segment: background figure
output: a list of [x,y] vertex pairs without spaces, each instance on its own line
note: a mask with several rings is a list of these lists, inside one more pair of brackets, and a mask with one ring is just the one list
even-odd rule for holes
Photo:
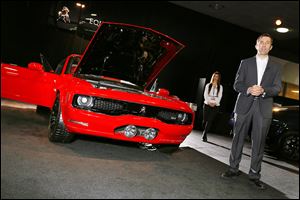
[[233,137],[230,157],[229,160],[230,165],[229,170],[222,174],[221,176],[225,178],[231,178],[239,175],[239,164],[241,160],[244,140],[248,133],[251,125],[252,127],[251,137],[252,145],[251,165],[248,176],[251,182],[260,189],[264,189],[264,185],[260,180],[261,163],[263,158],[266,135],[267,135],[271,122],[272,118],[273,96],[278,95],[281,89],[281,80],[280,65],[273,60],[273,58],[268,56],[269,51],[272,49],[273,38],[268,34],[262,34],[257,39],[255,47],[257,51],[256,56],[241,61],[239,68],[237,72],[234,84],[234,89],[239,93],[236,102],[234,110],[235,116],[235,120],[233,130]]
[[206,142],[207,140],[207,132],[209,131],[213,121],[217,115],[219,111],[220,102],[222,97],[223,91],[223,87],[220,83],[221,79],[221,74],[217,71],[215,72],[214,72],[211,78],[210,83],[206,84],[204,94],[203,116],[203,128],[204,128],[202,136],[202,141]]
[[63,6],[62,10],[58,12],[58,16],[57,21],[61,20],[65,23],[70,23],[70,19],[69,14],[70,11],[69,10],[66,6]]

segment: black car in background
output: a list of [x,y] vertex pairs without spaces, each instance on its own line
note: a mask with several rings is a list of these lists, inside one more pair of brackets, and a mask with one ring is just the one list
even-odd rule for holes
[[280,157],[289,160],[294,160],[299,161],[299,105],[295,106],[281,106],[273,108],[273,117],[269,132],[267,136],[266,143],[268,147]]
[[[266,146],[265,150],[273,154],[277,157],[286,160],[295,161],[299,161],[299,105],[293,106],[280,106],[280,104],[274,104],[273,111],[273,116],[272,121],[266,140]],[[230,135],[233,136],[232,128],[234,123],[233,114],[227,114],[226,115],[229,119]],[[251,128],[249,131],[249,136],[245,139],[251,141]],[[222,113],[224,118],[225,113]]]

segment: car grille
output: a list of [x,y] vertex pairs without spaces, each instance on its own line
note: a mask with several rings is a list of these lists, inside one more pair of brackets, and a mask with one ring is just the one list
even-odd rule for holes
[[123,101],[116,100],[96,97],[94,97],[93,106],[90,108],[84,108],[77,105],[76,100],[76,94],[73,100],[73,106],[77,108],[90,110],[91,111],[104,114],[117,116],[118,115],[130,114],[140,116],[158,119],[166,123],[171,124],[175,124],[188,125],[192,123],[192,114],[186,113],[188,120],[184,122],[178,121],[176,115],[180,114],[184,114],[184,112],[169,109],[158,107],[140,104]]
[[124,106],[122,103],[109,101],[101,99],[96,99],[95,101],[94,99],[94,104],[93,108],[97,110],[110,111],[115,111],[113,110],[118,111],[123,110]]

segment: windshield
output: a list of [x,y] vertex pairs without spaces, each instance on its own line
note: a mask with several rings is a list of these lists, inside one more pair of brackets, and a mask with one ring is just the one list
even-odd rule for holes
[[80,64],[80,67],[76,75],[83,74],[111,77],[124,80],[142,86],[146,84],[146,80],[153,71],[153,67],[161,58],[165,54],[167,50],[163,44],[167,43],[168,38],[162,36],[149,31],[145,29],[141,29],[134,27],[122,26],[110,24],[104,24],[96,35],[86,53],[89,56],[84,57]]

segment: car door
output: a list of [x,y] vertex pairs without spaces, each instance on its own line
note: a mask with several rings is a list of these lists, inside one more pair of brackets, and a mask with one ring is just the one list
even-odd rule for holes
[[29,63],[27,67],[23,67],[10,64],[1,63],[1,98],[6,98],[10,99],[38,105],[43,106],[50,107],[52,106],[53,98],[55,98],[55,83],[58,75],[52,72],[48,72],[44,71],[43,66],[39,63],[31,62],[33,63]]

